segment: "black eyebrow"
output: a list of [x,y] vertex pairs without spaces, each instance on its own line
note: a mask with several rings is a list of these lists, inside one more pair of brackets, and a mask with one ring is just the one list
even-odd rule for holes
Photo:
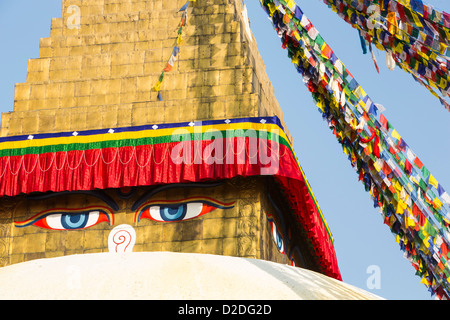
[[135,202],[131,208],[132,211],[134,211],[138,208],[148,199],[156,194],[165,190],[176,188],[180,188],[184,187],[191,188],[207,188],[219,186],[223,184],[225,182],[217,182],[215,183],[199,183],[177,184],[173,184],[163,185],[156,188],[144,194]]
[[115,211],[119,210],[119,206],[118,205],[112,198],[102,191],[100,190],[89,190],[87,191],[71,191],[53,192],[42,194],[33,195],[29,195],[28,194],[27,199],[34,200],[42,200],[51,198],[65,195],[80,194],[88,195],[93,196],[101,200],[107,204]]

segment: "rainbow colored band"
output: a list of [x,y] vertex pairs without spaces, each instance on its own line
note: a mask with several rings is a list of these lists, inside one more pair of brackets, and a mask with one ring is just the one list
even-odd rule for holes
[[25,135],[0,138],[0,157],[7,156],[18,156],[22,155],[64,151],[85,150],[103,148],[132,146],[173,142],[172,135],[182,133],[174,130],[187,130],[191,135],[191,139],[197,139],[195,133],[205,133],[211,130],[218,130],[226,133],[226,130],[234,130],[239,134],[238,130],[246,130],[250,129],[259,130],[267,130],[270,137],[271,130],[275,129],[280,131],[280,135],[281,143],[290,146],[289,142],[277,117],[267,117],[265,118],[244,118],[228,120],[212,120],[197,122],[187,122],[167,124],[150,125],[82,131],[38,134],[34,135]]

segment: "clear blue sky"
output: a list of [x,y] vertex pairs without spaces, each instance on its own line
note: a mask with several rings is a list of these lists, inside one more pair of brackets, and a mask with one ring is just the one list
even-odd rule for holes
[[[282,108],[287,126],[294,139],[294,149],[305,172],[334,237],[338,260],[344,281],[388,299],[430,299],[430,294],[414,273],[413,267],[403,256],[388,227],[384,225],[381,215],[374,209],[369,195],[364,189],[346,156],[318,112],[310,95],[290,61],[270,23],[257,0],[246,0],[252,29],[269,76],[275,89],[276,96]],[[450,115],[439,102],[402,70],[388,71],[383,52],[375,51],[382,74],[377,73],[369,55],[363,55],[357,32],[330,10],[319,0],[296,0],[298,4],[360,84],[374,101],[386,107],[384,114],[445,189],[450,192],[450,174],[448,168],[450,151]],[[2,41],[0,53],[0,112],[13,111],[14,83],[26,82],[27,60],[39,56],[39,38],[49,37],[51,18],[61,17],[61,0],[34,1],[30,0],[0,1],[0,33]],[[370,291],[365,284],[369,276],[366,269],[370,266],[378,266],[381,272],[381,288]],[[442,10],[450,12],[450,3],[446,0],[430,0],[427,2]]]

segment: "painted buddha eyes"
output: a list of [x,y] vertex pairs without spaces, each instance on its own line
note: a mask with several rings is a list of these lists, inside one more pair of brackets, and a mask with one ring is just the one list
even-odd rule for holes
[[72,209],[55,209],[44,211],[27,220],[15,223],[16,227],[24,227],[32,225],[46,229],[55,230],[77,230],[89,228],[102,222],[107,222],[111,225],[113,222],[114,217],[110,209],[103,207],[88,207],[90,208]]
[[268,216],[268,219],[272,232],[273,239],[280,253],[284,254],[285,252],[285,247],[283,238],[280,232],[279,231],[277,226],[272,216]]
[[142,212],[141,218],[145,218],[161,222],[167,222],[180,221],[194,218],[201,215],[203,211],[208,211],[208,209],[204,210],[204,207],[209,208],[202,203],[183,203],[181,204],[169,205],[153,206],[149,207]]
[[[213,199],[204,197],[200,198],[199,197],[173,201],[163,200],[150,201],[141,206],[135,213],[135,222],[139,222],[142,219],[147,219],[159,222],[173,222],[193,219],[218,209],[229,209],[234,207],[234,203],[223,203]],[[114,225],[114,215],[111,209],[104,207],[88,207],[77,209],[57,209],[47,210],[40,213],[25,221],[15,222],[15,226],[21,228],[33,225],[42,228],[52,230],[79,230],[86,229],[106,221],[110,225]]]
[[152,201],[145,204],[136,212],[135,222],[138,222],[142,219],[147,219],[159,222],[173,222],[193,219],[213,211],[216,209],[228,209],[233,208],[233,203],[223,203],[210,198],[189,198],[189,199],[173,201]]
[[71,230],[82,229],[90,227],[104,221],[105,220],[100,219],[104,216],[101,216],[99,211],[93,211],[93,212],[70,214],[65,213],[63,214],[53,214],[39,221],[45,221],[48,227],[54,230]]

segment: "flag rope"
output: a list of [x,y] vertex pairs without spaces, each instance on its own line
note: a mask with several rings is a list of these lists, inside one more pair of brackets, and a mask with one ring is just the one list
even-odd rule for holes
[[432,294],[444,300],[450,296],[450,268],[449,261],[450,235],[449,231],[450,219],[449,209],[450,197],[443,187],[429,171],[383,114],[384,108],[371,100],[350,72],[334,53],[311,22],[293,0],[260,0],[261,5],[269,16],[275,29],[282,41],[282,47],[288,51],[288,55],[301,75],[320,111],[347,155],[365,188],[384,217],[384,221],[396,236],[396,240],[422,280]]

